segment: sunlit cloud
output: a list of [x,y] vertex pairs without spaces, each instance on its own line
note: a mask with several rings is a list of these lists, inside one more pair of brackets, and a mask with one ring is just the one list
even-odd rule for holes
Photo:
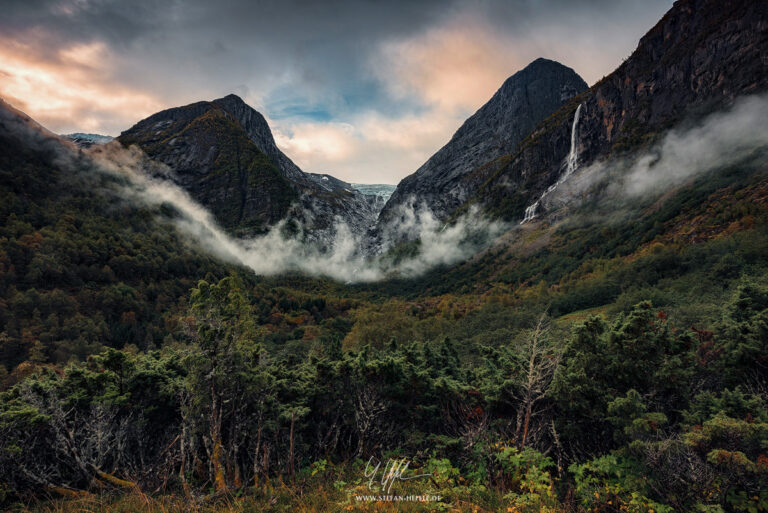
[[329,173],[343,180],[364,183],[395,183],[418,168],[432,152],[446,142],[461,119],[438,110],[433,110],[418,116],[412,115],[395,118],[389,118],[373,111],[362,113],[348,123],[303,122],[289,125],[282,120],[274,130],[277,144],[305,171],[320,173]]
[[525,65],[514,51],[510,38],[498,32],[493,26],[474,16],[462,14],[413,38],[389,41],[382,45],[372,65],[376,73],[396,96],[415,95],[436,109],[473,111],[483,104],[512,73]]
[[115,61],[115,57],[103,42],[79,43],[61,49],[51,57],[41,58],[35,48],[17,41],[0,38],[0,94],[7,100],[55,132],[78,130],[116,135],[139,118],[160,110],[163,106],[162,102],[148,94],[128,88],[109,79],[110,63]]
[[350,158],[353,152],[356,141],[359,137],[354,126],[347,123],[302,123],[291,127],[289,132],[283,133],[278,127],[273,130],[278,145],[293,156],[299,166],[310,166],[312,162],[321,161],[337,164]]

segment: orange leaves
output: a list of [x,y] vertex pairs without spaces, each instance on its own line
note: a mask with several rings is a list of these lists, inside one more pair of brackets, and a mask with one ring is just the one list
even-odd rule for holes
[[482,418],[484,414],[484,409],[479,405],[477,405],[467,414],[468,420],[478,420]]
[[32,234],[28,234],[20,237],[19,241],[20,245],[21,245],[27,249],[35,249],[39,247],[43,240],[42,234],[39,231]]

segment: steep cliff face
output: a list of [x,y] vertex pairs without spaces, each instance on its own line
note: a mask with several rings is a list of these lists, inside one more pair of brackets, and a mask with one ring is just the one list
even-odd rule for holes
[[118,138],[123,145],[137,144],[152,158],[169,166],[173,172],[170,177],[210,210],[224,227],[236,233],[258,232],[281,219],[287,214],[292,203],[298,200],[299,192],[269,157],[252,142],[249,135],[233,116],[216,103],[203,102],[193,105],[159,113],[139,123]]
[[576,144],[580,161],[584,165],[595,160],[634,149],[686,118],[693,118],[727,106],[738,96],[765,91],[768,87],[768,3],[738,0],[725,3],[714,0],[680,0],[641,40],[632,55],[612,73],[585,92],[574,98],[537,126],[521,144],[517,152],[497,162],[497,168],[485,176],[486,180],[471,202],[483,204],[489,212],[509,220],[522,219],[525,211],[563,172],[563,160],[569,152],[573,117],[578,105],[582,105]]
[[272,160],[287,178],[300,181],[304,179],[304,173],[277,147],[270,129],[265,119],[260,113],[249,106],[234,93],[213,102],[231,115],[246,132],[253,143]]
[[474,194],[481,183],[472,175],[485,172],[483,166],[493,165],[494,160],[515,151],[521,140],[541,121],[571,98],[587,88],[587,84],[571,69],[551,60],[537,59],[525,68],[507,79],[493,97],[461,126],[450,141],[413,174],[402,180],[385,207],[381,216],[382,222],[386,222],[399,207],[410,202],[429,207],[438,218],[444,219]]
[[375,222],[380,206],[345,182],[331,177],[327,179],[303,172],[277,147],[265,118],[234,94],[217,100],[200,102],[159,112],[141,121],[117,138],[124,145],[137,145],[152,158],[165,164],[172,170],[171,179],[189,191],[193,197],[209,208],[224,227],[237,234],[248,235],[261,232],[283,219],[290,218],[297,221],[316,238],[322,239],[324,232],[331,229],[339,218],[356,233],[362,234]]

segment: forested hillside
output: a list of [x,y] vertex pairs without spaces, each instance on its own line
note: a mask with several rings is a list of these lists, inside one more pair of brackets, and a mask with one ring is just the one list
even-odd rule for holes
[[[157,507],[177,508],[206,490],[216,492],[203,502],[212,508],[231,491],[246,491],[235,507],[333,510],[362,507],[354,496],[369,491],[363,475],[368,456],[408,458],[418,473],[432,473],[430,482],[403,482],[400,492],[435,493],[458,510],[515,508],[522,511],[625,508],[635,511],[693,510],[702,506],[735,509],[765,508],[765,442],[768,419],[765,400],[768,285],[765,281],[765,175],[758,159],[699,178],[644,217],[597,230],[584,223],[537,230],[515,246],[498,246],[458,268],[437,270],[421,279],[352,287],[306,277],[254,278],[247,271],[215,263],[184,242],[157,210],[138,209],[119,197],[116,179],[94,172],[82,155],[82,172],[62,184],[59,142],[24,153],[27,173],[6,173],[10,212],[5,238],[9,250],[33,242],[27,252],[6,250],[6,306],[4,324],[7,372],[2,400],[2,480],[8,504],[33,497],[69,497],[55,507],[91,507],[97,490],[108,491],[115,508],[137,509],[137,490],[156,492]],[[104,319],[90,347],[49,330]],[[70,247],[73,267],[55,266],[63,247]],[[114,265],[115,282],[89,274]],[[163,312],[129,323],[130,312]],[[95,301],[113,291],[123,302]],[[51,247],[57,257],[43,260],[40,248]],[[163,242],[188,253],[162,253]],[[130,331],[125,324],[145,329],[143,340]],[[154,307],[148,298],[168,300],[169,306]],[[68,215],[80,230],[66,232]],[[139,265],[154,250],[158,261]],[[101,247],[85,234],[107,238]],[[63,305],[71,305],[70,315],[58,317]],[[191,281],[172,280],[175,271]],[[165,493],[182,493],[182,503]],[[132,259],[126,248],[141,248]],[[182,266],[164,267],[167,258]]]
[[[493,301],[461,317],[437,313],[428,324],[452,328],[457,337],[399,343],[395,337],[383,346],[344,351],[340,337],[350,325],[338,318],[306,355],[286,350],[289,343],[263,337],[253,298],[238,279],[231,276],[213,285],[202,281],[191,293],[186,327],[193,345],[137,354],[111,349],[59,372],[48,367],[3,394],[2,434],[5,451],[0,467],[9,498],[40,492],[87,498],[83,490],[99,488],[157,490],[248,490],[249,501],[287,511],[297,504],[331,510],[355,505],[354,494],[366,494],[362,459],[381,450],[381,457],[408,457],[419,471],[434,474],[419,492],[441,495],[446,503],[468,503],[492,510],[509,507],[522,511],[623,508],[633,511],[690,511],[702,506],[749,510],[765,508],[767,412],[765,402],[767,286],[745,281],[734,290],[721,315],[708,327],[681,329],[674,316],[644,301],[609,321],[593,317],[564,331],[544,313],[508,309]],[[306,498],[298,499],[273,483],[279,475]]]
[[[116,179],[94,171],[84,157],[79,163],[77,153],[50,136],[36,135],[37,127],[19,125],[15,114],[3,109],[3,129],[0,134],[0,216],[3,221],[0,232],[0,352],[3,364],[0,373],[26,373],[18,365],[25,362],[64,364],[72,358],[80,360],[107,347],[144,349],[161,346],[172,331],[173,316],[191,287],[201,278],[217,279],[227,275],[225,266],[191,248],[171,229],[156,218],[157,212],[137,205],[121,197]],[[65,164],[66,157],[76,160]]]

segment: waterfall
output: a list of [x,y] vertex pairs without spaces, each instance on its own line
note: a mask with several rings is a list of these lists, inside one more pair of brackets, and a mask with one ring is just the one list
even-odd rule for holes
[[535,218],[537,209],[539,204],[538,199],[536,202],[526,208],[524,218],[520,224],[523,224]]
[[579,104],[575,112],[572,125],[570,144],[570,150],[564,162],[565,169],[556,182],[548,187],[548,188],[539,198],[536,202],[526,208],[524,218],[520,224],[527,223],[536,217],[538,208],[541,202],[546,196],[552,192],[563,182],[578,168],[578,163],[577,130],[582,104]]
[[570,151],[566,159],[566,172],[562,179],[573,173],[576,169],[578,164],[577,132],[578,123],[582,106],[580,103],[575,112],[574,118],[572,126],[570,146]]

